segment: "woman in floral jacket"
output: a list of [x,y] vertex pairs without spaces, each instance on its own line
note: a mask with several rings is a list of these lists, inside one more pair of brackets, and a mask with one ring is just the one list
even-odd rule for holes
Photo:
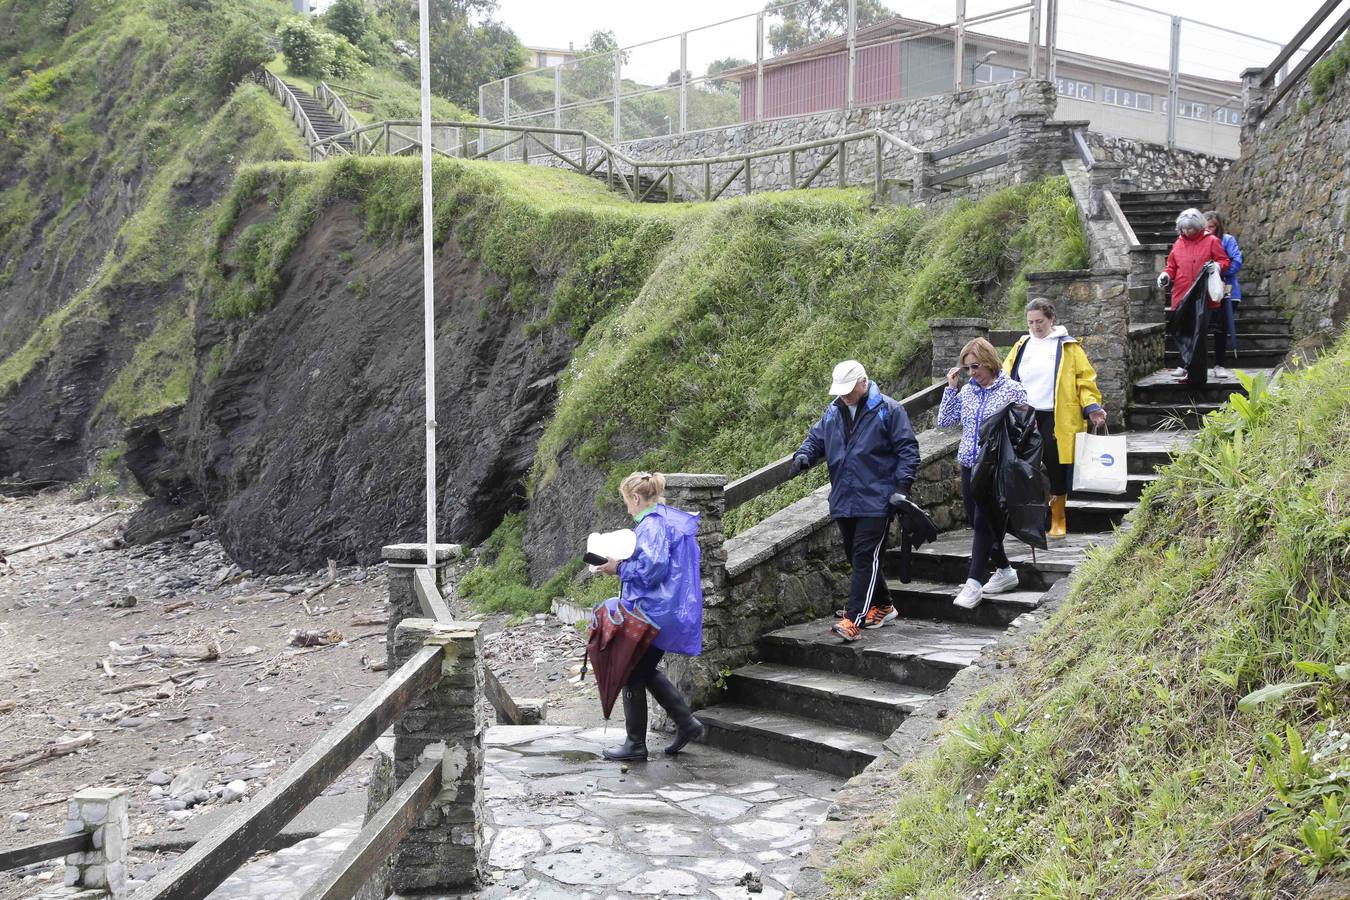
[[[1024,387],[1006,375],[994,347],[985,338],[976,338],[963,347],[960,358],[961,364],[947,372],[947,384],[938,413],[938,426],[946,428],[961,425],[962,433],[957,459],[961,468],[962,490],[966,513],[973,530],[971,559],[968,579],[954,600],[955,605],[968,609],[977,606],[986,594],[1002,593],[1017,588],[1018,580],[1000,541],[995,540],[993,530],[972,497],[971,474],[977,458],[981,424],[1010,403],[1027,404],[1028,396]],[[963,370],[970,374],[970,381],[962,388],[958,389],[960,375]],[[991,560],[997,569],[986,583]]]

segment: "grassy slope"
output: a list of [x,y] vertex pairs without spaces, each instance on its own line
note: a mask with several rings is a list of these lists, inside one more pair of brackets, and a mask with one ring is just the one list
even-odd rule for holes
[[[1304,895],[1317,878],[1319,896],[1350,896],[1350,737],[1346,733],[1350,689],[1350,397],[1350,338],[1343,338],[1330,358],[1210,417],[1194,451],[1178,460],[1146,494],[1129,533],[1113,550],[1093,555],[1075,589],[1013,674],[958,716],[933,757],[906,769],[894,811],[871,838],[849,849],[831,877],[839,897],[1264,897]],[[1272,691],[1238,702],[1268,685],[1301,685]]]
[[[548,483],[563,452],[605,469],[613,481],[636,466],[743,473],[789,450],[822,405],[820,384],[837,358],[858,354],[882,380],[895,380],[925,342],[927,316],[971,312],[1025,299],[1020,272],[1082,266],[1085,247],[1073,203],[1061,179],[1011,189],[930,219],[910,209],[871,210],[865,192],[828,190],[763,195],[718,204],[633,205],[591,180],[560,171],[519,165],[436,161],[437,239],[453,228],[460,243],[510,285],[500,301],[531,317],[535,327],[561,323],[583,341],[563,380],[557,411],[541,442],[534,475],[535,488]],[[267,307],[288,255],[326,203],[340,196],[360,205],[373,238],[415,233],[421,216],[415,160],[348,159],[319,166],[289,164],[251,168],[244,173],[219,229],[231,279],[216,268],[211,291],[215,315],[244,320]],[[560,584],[533,591],[525,580],[519,519],[510,518],[492,547],[504,551],[501,565],[481,568],[476,593],[487,606],[525,608],[547,601]],[[249,196],[277,197],[277,213],[269,222],[252,224],[225,250],[224,240]],[[638,459],[612,459],[608,445],[617,427],[632,430],[650,450]],[[741,525],[797,497],[810,485],[789,488],[737,512]]]

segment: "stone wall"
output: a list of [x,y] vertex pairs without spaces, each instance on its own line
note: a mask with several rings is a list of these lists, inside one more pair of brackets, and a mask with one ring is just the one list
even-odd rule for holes
[[[1342,74],[1319,101],[1306,85],[1293,91],[1266,119],[1259,119],[1254,105],[1245,112],[1241,157],[1215,184],[1216,205],[1228,218],[1228,226],[1268,278],[1272,302],[1283,306],[1291,316],[1295,339],[1318,331],[1343,329],[1350,311],[1350,166],[1350,74]],[[1253,102],[1262,100],[1260,89],[1251,90]]]
[[1132,402],[1134,393],[1133,388],[1135,382],[1155,373],[1164,367],[1166,344],[1166,327],[1164,322],[1130,325],[1128,336],[1127,359],[1127,402]]
[[[785,626],[829,615],[848,592],[849,570],[837,529],[833,527],[828,507],[828,484],[724,543],[721,530],[724,476],[669,474],[665,493],[669,503],[702,514],[699,540],[703,556],[704,621],[702,656],[694,659],[668,658],[667,674],[690,695],[696,708],[713,703],[721,674],[753,660],[757,655],[756,642],[762,634]],[[960,435],[956,432],[931,430],[920,433],[921,463],[914,490],[915,499],[930,513],[941,530],[956,528],[963,516],[955,454]]]
[[1089,145],[1096,160],[1118,163],[1123,166],[1119,176],[1133,190],[1175,190],[1179,188],[1210,189],[1217,177],[1234,162],[1221,157],[1179,149],[1170,149],[1163,145],[1127,138],[1088,132]]

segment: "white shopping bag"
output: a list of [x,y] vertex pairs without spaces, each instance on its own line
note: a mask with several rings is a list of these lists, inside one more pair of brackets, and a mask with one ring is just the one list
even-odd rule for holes
[[1075,435],[1073,490],[1099,493],[1116,494],[1124,493],[1127,489],[1127,437],[1079,432]]

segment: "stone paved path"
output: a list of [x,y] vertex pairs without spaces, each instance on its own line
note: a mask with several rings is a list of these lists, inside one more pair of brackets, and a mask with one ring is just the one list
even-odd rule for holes
[[[490,883],[472,895],[483,900],[650,900],[657,897],[693,897],[714,900],[780,900],[791,886],[840,779],[696,745],[673,760],[661,756],[623,768],[600,757],[600,749],[623,738],[618,720],[607,729],[570,726],[493,727],[486,733],[485,809],[484,837]],[[353,822],[248,865],[211,895],[212,900],[292,900],[352,840],[360,823]],[[665,737],[653,734],[649,743],[659,748]]]

